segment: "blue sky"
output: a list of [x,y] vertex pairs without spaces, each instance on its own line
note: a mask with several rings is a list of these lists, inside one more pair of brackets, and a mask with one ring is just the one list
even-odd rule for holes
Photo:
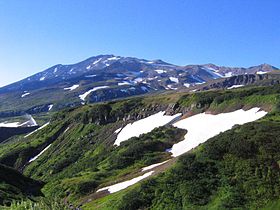
[[96,54],[111,54],[151,59],[161,59],[179,65],[193,64],[214,63],[218,65],[233,66],[249,66],[267,63],[280,67],[280,0],[274,0],[143,0],[23,0],[0,0],[0,86],[16,81],[43,70],[58,63],[67,64],[78,62]]

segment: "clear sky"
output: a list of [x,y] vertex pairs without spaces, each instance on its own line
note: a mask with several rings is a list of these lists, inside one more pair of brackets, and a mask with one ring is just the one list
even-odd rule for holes
[[111,54],[150,59],[160,59],[179,65],[193,64],[214,63],[218,65],[235,66],[242,66],[246,67],[263,63],[269,63],[280,68],[280,0],[274,0],[23,0],[0,0],[0,86],[7,84],[26,77],[59,63],[68,64],[77,62],[98,54]]

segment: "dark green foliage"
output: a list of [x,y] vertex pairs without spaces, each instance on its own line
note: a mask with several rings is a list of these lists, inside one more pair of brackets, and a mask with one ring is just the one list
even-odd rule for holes
[[139,138],[134,137],[127,141],[121,143],[121,146],[116,149],[112,154],[109,159],[109,164],[111,169],[117,168],[119,169],[124,168],[135,163],[138,160],[142,160],[145,165],[149,165],[153,163],[158,162],[162,159],[164,159],[167,155],[165,151],[166,149],[171,148],[173,144],[181,140],[185,133],[185,131],[180,129],[175,128],[170,126],[169,128],[161,127],[155,129],[150,133],[141,135]]
[[0,205],[6,204],[9,205],[13,200],[18,199],[16,200],[26,199],[27,197],[36,196],[41,196],[43,195],[40,190],[43,186],[43,183],[41,182],[36,181],[24,176],[17,171],[13,169],[0,164]]
[[37,129],[39,127],[37,126],[34,126],[30,127],[19,127],[15,128],[9,127],[0,127],[0,143],[13,136],[18,135],[29,133]]

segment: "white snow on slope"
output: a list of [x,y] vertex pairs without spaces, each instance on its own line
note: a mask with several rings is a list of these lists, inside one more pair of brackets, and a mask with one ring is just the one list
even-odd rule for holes
[[29,120],[19,125],[19,126],[24,127],[28,127],[37,126],[38,125],[34,118],[30,115],[26,115],[27,118],[28,116]]
[[225,73],[225,77],[230,77],[234,74],[231,72],[227,72],[229,73]]
[[162,70],[158,69],[159,70],[153,70],[155,71],[159,74],[166,73],[167,71],[166,70]]
[[266,74],[268,72],[261,71],[257,71],[256,74]]
[[209,73],[212,77],[214,79],[215,79],[223,77],[223,75],[219,74],[215,69],[207,67],[208,68],[204,67],[202,68]]
[[119,83],[118,82],[118,86],[126,85],[130,85],[132,84],[126,81],[124,81]]
[[138,78],[134,79],[134,81],[135,83],[139,83],[143,81],[143,78]]
[[245,85],[234,85],[233,86],[226,88],[228,89],[230,89],[242,87]]
[[64,88],[64,90],[68,90],[72,91],[78,88],[79,86],[79,84],[75,84],[77,85],[74,85],[70,87]]
[[121,58],[117,57],[112,57],[107,59],[108,61],[115,60],[119,60]]
[[45,77],[41,77],[40,80],[41,81],[45,80]]
[[30,115],[29,116],[30,118],[28,122],[30,122],[31,126],[37,126],[38,125],[34,118]]
[[87,75],[84,77],[89,78],[96,77],[98,75]]
[[120,132],[122,129],[122,127],[121,127],[114,132],[115,134],[116,132],[116,134]]
[[29,119],[29,120],[23,123],[17,122],[10,122],[12,123],[6,122],[0,123],[0,127],[28,127],[37,126],[37,123],[31,115],[27,115],[27,116]]
[[29,164],[30,163],[34,161],[38,158],[48,149],[50,149],[48,148],[52,145],[51,144],[49,145],[45,148],[37,155],[29,160]]
[[164,115],[165,113],[166,112],[162,111],[150,116],[146,118],[136,121],[137,122],[127,124],[120,132],[117,137],[117,138],[114,144],[115,145],[119,146],[121,142],[125,141],[132,137],[138,137],[142,134],[143,134],[147,133],[151,131],[155,128],[166,125],[167,124],[174,120],[179,118],[182,114],[177,114],[172,116]]
[[20,122],[13,122],[11,123],[5,122],[1,123],[0,122],[0,127],[19,127],[21,125]]
[[99,58],[99,59],[93,62],[92,64],[95,65],[103,59],[101,58]]
[[170,81],[177,83],[179,83],[179,79],[175,77],[169,77]]
[[49,122],[45,124],[34,131],[30,133],[23,137],[25,138],[29,136],[42,129],[51,123]]
[[184,83],[184,86],[188,88],[190,87],[190,84],[188,83]]
[[79,95],[79,98],[83,101],[85,101],[85,98],[91,93],[100,89],[104,89],[110,87],[108,86],[98,86],[100,87],[95,87],[92,89],[88,91],[83,94]]
[[50,111],[53,107],[55,105],[51,104],[48,106],[48,111]]
[[166,161],[159,163],[155,164],[142,168],[142,171],[146,171],[152,169],[165,163],[169,161],[170,160],[166,160]]
[[148,177],[153,174],[154,171],[150,171],[152,172],[145,173],[144,175],[134,178],[130,180],[126,181],[110,186],[102,188],[96,191],[98,192],[102,191],[107,190],[111,193],[114,193],[124,189]]
[[231,129],[234,125],[238,124],[241,125],[250,122],[254,121],[261,118],[268,113],[264,111],[260,111],[260,108],[252,108],[252,109],[245,111],[241,109],[233,112],[225,113],[214,115],[203,113],[195,115],[179,121],[173,124],[173,126],[183,129],[185,129],[188,131],[186,135],[184,140],[176,144],[174,144],[170,151],[174,157],[176,157],[194,148],[200,144],[217,135],[221,132]]
[[23,94],[22,93],[21,98],[22,98],[28,95],[30,95],[30,93],[28,92]]

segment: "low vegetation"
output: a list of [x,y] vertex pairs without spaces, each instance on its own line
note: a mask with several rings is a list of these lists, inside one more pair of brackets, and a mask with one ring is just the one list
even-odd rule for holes
[[[181,112],[193,114],[205,111],[215,113],[231,111],[242,108],[247,109],[257,106],[271,112],[264,118],[258,121],[234,128],[213,138],[190,153],[186,154],[179,159],[170,170],[124,190],[94,201],[85,205],[84,209],[236,209],[253,209],[277,206],[279,198],[279,190],[280,132],[280,86],[244,88],[233,90],[200,92],[192,94],[184,93],[165,94],[157,96],[133,98],[125,100],[84,106],[64,110],[59,112],[52,117],[50,125],[28,137],[19,136],[2,143],[0,149],[0,163],[14,168],[22,172],[29,179],[38,184],[37,192],[30,195],[26,192],[27,184],[21,190],[20,183],[15,183],[17,190],[10,185],[0,182],[0,198],[16,209],[20,209],[24,206],[30,206],[35,209],[53,205],[58,209],[63,209],[65,204],[78,206],[87,197],[93,194],[98,189],[136,176],[143,167],[169,159],[171,154],[165,150],[184,137],[186,131],[170,126],[166,126],[155,129],[151,132],[121,143],[119,147],[113,145],[116,138],[114,131],[128,123],[166,109],[173,113]],[[36,161],[29,163],[30,158],[35,156],[51,143],[51,146]],[[43,194],[38,194],[40,189],[44,195],[44,199],[32,198]],[[30,199],[38,202],[33,203]]]

